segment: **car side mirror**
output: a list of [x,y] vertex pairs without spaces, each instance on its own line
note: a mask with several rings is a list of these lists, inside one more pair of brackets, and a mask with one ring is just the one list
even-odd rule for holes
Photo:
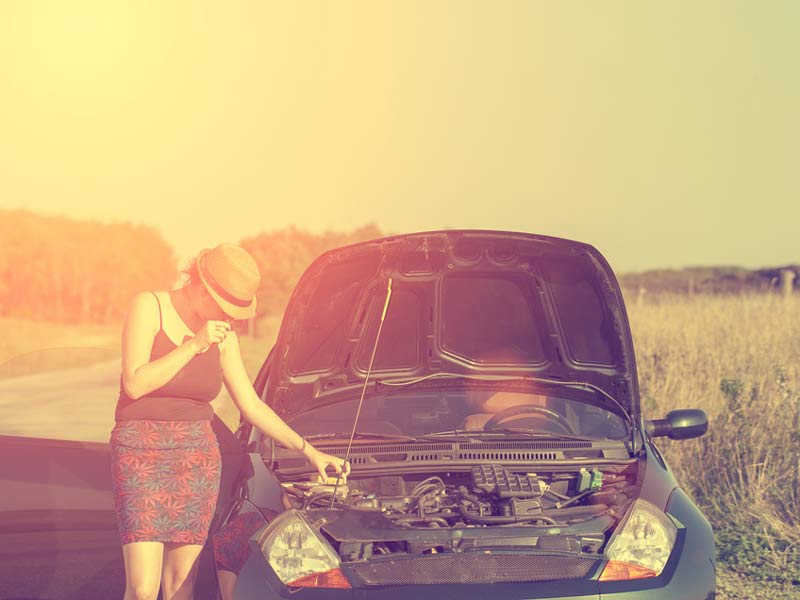
[[699,409],[679,409],[668,412],[665,419],[649,420],[645,422],[647,432],[652,438],[666,436],[674,440],[689,439],[702,436],[708,430],[708,419],[706,413]]

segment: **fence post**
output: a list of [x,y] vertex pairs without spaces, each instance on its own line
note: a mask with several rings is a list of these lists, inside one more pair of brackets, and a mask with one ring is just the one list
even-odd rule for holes
[[794,282],[797,276],[796,272],[791,269],[783,269],[779,271],[780,275],[780,281],[781,291],[784,297],[788,297],[792,294],[794,287]]

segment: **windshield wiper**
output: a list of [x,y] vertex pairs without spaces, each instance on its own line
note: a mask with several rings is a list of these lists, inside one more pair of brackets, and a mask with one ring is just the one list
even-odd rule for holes
[[[413,441],[417,439],[416,437],[400,434],[379,433],[361,432],[357,432],[352,436],[357,439],[379,439],[405,441]],[[307,440],[336,439],[350,439],[352,433],[342,432],[332,432],[328,433],[321,433],[304,436]]]
[[418,437],[424,439],[430,438],[439,439],[446,438],[449,436],[458,438],[469,437],[479,437],[489,435],[521,434],[529,438],[553,439],[587,441],[592,441],[592,438],[552,433],[522,428],[510,428],[499,427],[488,429],[474,429],[466,430],[462,429],[448,430],[426,434]]
[[475,438],[479,437],[482,432],[479,430],[451,429],[442,431],[429,433],[417,436],[418,441],[419,440],[453,441],[454,442],[463,441],[464,439]]
[[586,441],[596,441],[596,438],[556,433],[552,433],[543,431],[524,428],[504,427],[491,427],[493,428],[480,430],[483,432],[494,432],[516,434],[522,434],[528,437],[547,439],[569,440]]

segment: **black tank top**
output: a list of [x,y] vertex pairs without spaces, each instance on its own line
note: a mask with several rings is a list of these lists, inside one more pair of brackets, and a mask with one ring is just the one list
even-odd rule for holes
[[[159,388],[137,399],[132,399],[125,392],[120,375],[120,392],[115,414],[115,421],[140,420],[176,421],[213,420],[213,410],[210,403],[219,393],[222,385],[222,374],[218,344],[212,344],[208,351],[194,356],[175,376]],[[163,321],[160,301],[154,292],[158,304],[160,327],[154,339],[150,357],[151,362],[169,353],[177,347],[163,330]]]

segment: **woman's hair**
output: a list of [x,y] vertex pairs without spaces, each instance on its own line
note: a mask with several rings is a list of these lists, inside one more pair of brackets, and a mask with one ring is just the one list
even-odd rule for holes
[[199,273],[199,269],[196,255],[188,260],[183,269],[181,269],[179,273],[185,281],[185,285],[187,285],[201,281]]

